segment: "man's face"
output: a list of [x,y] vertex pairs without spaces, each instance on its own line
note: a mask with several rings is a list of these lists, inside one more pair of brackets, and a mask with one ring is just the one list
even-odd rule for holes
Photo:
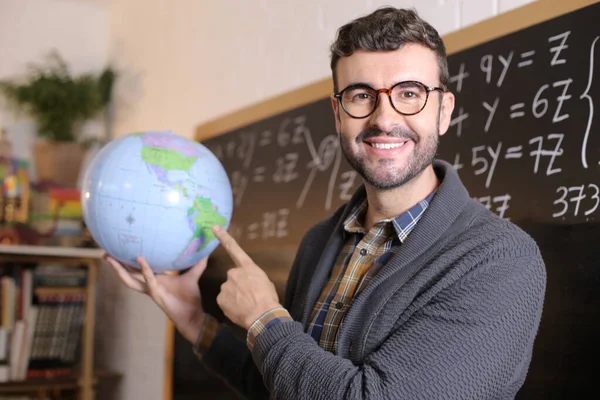
[[[440,99],[440,91],[431,91],[425,107],[419,114],[404,116],[393,109],[386,94],[381,92],[376,110],[369,116],[363,119],[355,119],[346,114],[336,98],[332,97],[332,104],[343,153],[352,167],[360,173],[366,183],[381,189],[389,189],[397,187],[413,179],[432,162],[436,154],[439,135],[443,135],[448,129],[455,100],[451,93],[446,93]],[[416,44],[408,44],[400,49],[388,52],[356,51],[353,55],[339,59],[336,71],[339,90],[358,83],[366,84],[375,89],[389,88],[401,81],[417,81],[432,87],[439,86],[439,68],[436,54],[426,47]]]

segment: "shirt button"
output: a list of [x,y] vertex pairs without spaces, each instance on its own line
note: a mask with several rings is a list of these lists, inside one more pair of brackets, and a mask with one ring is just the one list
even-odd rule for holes
[[341,302],[337,302],[335,305],[336,309],[340,310],[341,309],[343,308],[344,304]]
[[364,248],[360,250],[360,254],[363,255],[363,256],[367,254],[367,250]]

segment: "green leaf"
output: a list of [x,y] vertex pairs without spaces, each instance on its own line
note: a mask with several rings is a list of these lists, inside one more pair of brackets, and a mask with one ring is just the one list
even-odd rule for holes
[[0,81],[0,92],[14,105],[31,116],[36,121],[39,137],[57,141],[77,141],[75,127],[98,114],[106,108],[111,99],[112,90],[117,76],[113,69],[107,68],[98,75],[90,74],[85,74],[78,76],[72,76],[66,63],[57,52],[51,52],[47,57],[46,63],[42,65],[30,65],[29,73],[23,82],[12,81],[8,80]]

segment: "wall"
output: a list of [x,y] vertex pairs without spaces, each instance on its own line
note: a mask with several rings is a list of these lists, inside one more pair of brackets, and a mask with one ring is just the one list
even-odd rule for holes
[[[338,27],[353,18],[386,4],[413,7],[443,35],[532,1],[528,0],[410,0],[403,1],[355,0],[322,1],[318,0],[221,0],[217,2],[179,0],[0,0],[0,79],[20,73],[25,63],[37,59],[51,47],[58,47],[76,71],[100,68],[108,59],[120,72],[115,98],[114,133],[118,136],[129,132],[148,129],[170,129],[183,136],[193,138],[195,125],[326,77],[330,74],[328,47]],[[125,289],[108,269],[102,269],[97,330],[98,361],[124,373],[121,384],[99,397],[114,399],[163,399],[165,319],[160,311],[144,296]],[[31,123],[8,112],[0,102],[0,125],[9,126],[19,154],[27,154],[30,141],[34,128]]]
[[[25,75],[30,63],[42,62],[47,54],[53,49],[58,50],[74,74],[99,71],[106,64],[108,52],[108,13],[106,1],[98,0],[0,0],[0,79],[11,79]],[[28,117],[16,112],[0,97],[0,127],[5,127],[13,143],[15,156],[30,158],[30,147],[34,138],[35,126]],[[102,128],[96,125],[88,128],[97,130]]]

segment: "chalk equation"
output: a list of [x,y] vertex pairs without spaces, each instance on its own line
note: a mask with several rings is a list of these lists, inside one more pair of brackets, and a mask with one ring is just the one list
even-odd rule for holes
[[[352,170],[341,170],[343,159],[337,134],[330,134],[319,140],[314,139],[310,129],[307,115],[300,115],[283,119],[277,132],[268,129],[258,132],[248,131],[225,142],[207,145],[220,160],[229,165],[231,160],[235,160],[237,168],[229,172],[235,206],[241,206],[249,189],[260,191],[260,185],[281,185],[282,189],[295,191],[300,188],[294,203],[297,209],[302,209],[311,193],[315,180],[319,175],[326,174],[328,183],[324,198],[311,200],[321,202],[324,210],[331,210],[333,206],[348,200],[359,183],[356,172]],[[268,157],[254,156],[260,153],[262,147],[270,153]]]
[[[545,187],[553,185],[556,180],[568,180],[575,169],[586,170],[600,166],[600,132],[594,112],[600,90],[595,78],[597,66],[597,48],[600,36],[594,36],[583,44],[574,30],[558,31],[532,44],[524,42],[521,49],[500,50],[496,53],[486,52],[451,65],[451,90],[456,94],[457,102],[450,124],[450,131],[456,150],[448,159],[463,178],[476,185],[481,193],[493,193],[497,176],[500,172],[504,183],[508,178],[513,186],[518,186],[524,177]],[[563,184],[552,194],[544,194],[552,218],[580,217],[590,221],[598,209],[598,188],[595,183],[582,185]],[[476,198],[503,218],[510,218],[510,202],[527,200],[513,198],[520,189],[510,194],[480,196]],[[517,175],[508,172],[518,171]]]
[[[574,101],[587,103],[587,125],[584,132],[572,132],[581,135],[580,156],[582,167],[588,168],[588,147],[594,114],[595,105],[592,90],[594,80],[596,47],[600,36],[596,36],[590,44],[585,89],[582,93],[573,93],[574,77],[568,76],[540,85],[532,98],[514,101],[521,95],[517,87],[511,90],[509,99],[504,99],[497,95],[492,95],[490,99],[481,102],[480,109],[467,110],[464,105],[459,104],[450,125],[454,130],[457,137],[462,137],[466,122],[476,113],[482,113],[486,116],[484,125],[470,130],[471,134],[489,133],[496,118],[515,120],[532,116],[536,119],[549,118],[553,125],[567,122],[571,116],[566,110],[568,104]],[[534,66],[538,62],[553,68],[567,67],[569,43],[571,30],[548,37],[547,53],[531,50],[519,52],[511,51],[506,54],[488,54],[481,57],[477,72],[484,75],[486,84],[500,89],[510,81],[510,73],[518,73],[520,69],[526,69]],[[458,97],[464,90],[467,78],[474,77],[464,62],[459,65],[458,72],[449,79]],[[596,164],[600,162],[600,154],[596,153]],[[581,108],[582,103],[576,105]],[[571,105],[571,109],[578,108]]]

